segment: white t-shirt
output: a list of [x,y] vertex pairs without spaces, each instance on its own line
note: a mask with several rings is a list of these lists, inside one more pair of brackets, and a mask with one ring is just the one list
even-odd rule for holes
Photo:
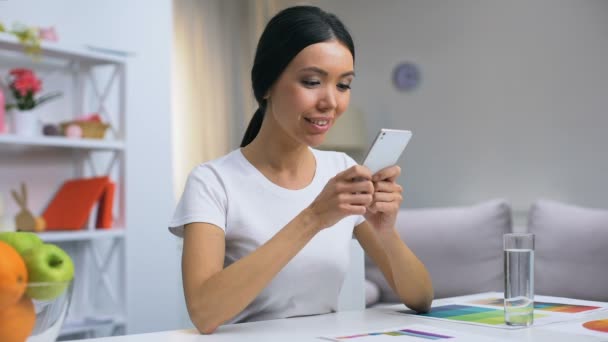
[[[224,268],[251,253],[270,239],[313,201],[332,177],[356,163],[344,153],[323,151],[311,149],[316,159],[316,171],[312,181],[305,189],[291,190],[276,185],[268,179],[245,158],[240,148],[220,158],[195,167],[188,177],[185,189],[169,225],[169,231],[178,236],[183,236],[184,225],[193,222],[203,222],[212,224],[224,230],[226,243]],[[350,243],[354,227],[365,219],[358,215],[345,217],[335,225],[320,232],[280,271],[250,305],[230,322],[255,321],[327,313],[336,310],[338,297],[350,259]]]

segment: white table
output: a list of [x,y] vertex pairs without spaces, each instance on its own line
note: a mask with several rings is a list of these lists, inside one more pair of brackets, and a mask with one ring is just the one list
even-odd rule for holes
[[[514,341],[549,341],[553,342],[590,341],[608,341],[608,337],[604,338],[591,336],[569,334],[547,330],[545,326],[534,326],[527,328],[511,330],[444,321],[408,315],[395,314],[395,310],[404,310],[403,305],[374,308],[358,311],[344,311],[336,313],[323,315],[237,324],[222,326],[213,335],[201,335],[195,330],[181,330],[93,339],[86,341],[107,342],[185,342],[258,341],[271,342],[286,341],[290,342],[307,341],[323,342],[318,336],[339,336],[345,333],[364,332],[371,332],[417,324],[448,329],[464,333],[480,335]],[[578,321],[608,318],[608,311],[591,313]],[[440,304],[447,300],[435,300],[434,305]]]

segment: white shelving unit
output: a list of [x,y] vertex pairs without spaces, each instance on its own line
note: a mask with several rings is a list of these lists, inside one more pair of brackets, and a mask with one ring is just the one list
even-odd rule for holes
[[95,139],[68,139],[61,137],[49,137],[45,136],[35,137],[23,137],[9,134],[0,135],[0,144],[22,146],[38,147],[42,148],[46,147],[57,148],[64,148],[90,150],[114,150],[118,151],[124,149],[124,143],[121,141],[107,141]]
[[[54,107],[54,111],[62,114],[57,116],[57,122],[87,113],[96,112],[112,127],[103,139],[74,139],[46,136],[26,137],[9,134],[0,134],[0,190],[18,188],[17,178],[26,177],[35,185],[29,205],[35,215],[40,216],[44,207],[66,179],[108,175],[116,185],[114,204],[114,227],[110,229],[96,229],[93,220],[81,230],[47,231],[39,234],[43,241],[61,246],[72,256],[76,267],[73,294],[68,314],[60,335],[60,339],[104,336],[124,333],[126,329],[126,250],[125,237],[127,217],[126,211],[125,170],[127,152],[126,145],[126,80],[125,76],[126,59],[112,55],[107,55],[81,47],[68,46],[55,43],[43,44],[41,55],[37,58],[26,55],[21,44],[11,36],[0,34],[0,71],[4,74],[9,68],[20,67],[31,68],[56,80],[64,92],[63,107]],[[51,112],[46,119],[54,119]],[[17,212],[8,212],[11,217]]]
[[88,231],[64,232],[47,232],[39,233],[40,238],[44,241],[52,243],[55,242],[80,241],[84,241],[99,240],[113,238],[124,238],[125,230],[121,228],[113,228],[108,230]]

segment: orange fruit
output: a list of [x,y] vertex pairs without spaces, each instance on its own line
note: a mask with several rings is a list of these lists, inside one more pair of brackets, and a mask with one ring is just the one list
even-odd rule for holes
[[4,242],[0,241],[0,310],[14,304],[19,301],[25,290],[28,278],[27,269],[23,259],[13,247]]
[[5,342],[25,342],[26,340],[33,330],[35,325],[36,317],[34,306],[32,300],[26,296],[22,296],[21,300],[11,306],[0,310],[0,341]]

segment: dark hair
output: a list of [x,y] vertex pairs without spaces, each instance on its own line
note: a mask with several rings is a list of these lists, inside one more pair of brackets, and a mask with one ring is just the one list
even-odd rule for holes
[[268,23],[259,40],[251,73],[253,91],[259,106],[252,118],[248,126],[240,146],[244,147],[254,140],[260,130],[266,109],[266,101],[264,97],[270,88],[294,57],[302,50],[310,45],[335,39],[344,44],[350,50],[354,61],[355,56],[354,45],[351,37],[345,26],[335,15],[326,12],[317,7],[311,6],[295,6],[283,10],[274,16]]

